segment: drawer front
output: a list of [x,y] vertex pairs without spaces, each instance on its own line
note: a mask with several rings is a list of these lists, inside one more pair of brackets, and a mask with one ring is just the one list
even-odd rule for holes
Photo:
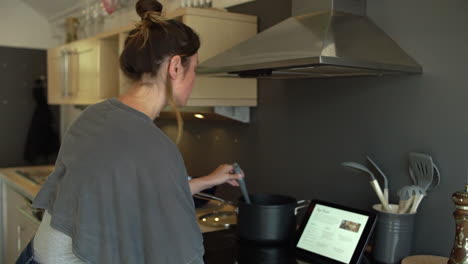
[[7,264],[14,263],[21,252],[26,246],[35,234],[39,226],[39,221],[33,216],[31,208],[31,202],[15,191],[6,185],[3,185],[4,197],[5,201],[4,206],[5,218],[4,216],[5,224],[5,228],[4,239],[6,247],[5,250],[5,263]]

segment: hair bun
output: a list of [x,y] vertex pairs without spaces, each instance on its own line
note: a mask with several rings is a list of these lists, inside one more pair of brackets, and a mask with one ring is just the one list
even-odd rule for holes
[[147,13],[152,12],[162,13],[163,7],[163,6],[159,1],[155,0],[138,0],[138,2],[136,4],[136,11],[141,18],[143,19],[145,18]]

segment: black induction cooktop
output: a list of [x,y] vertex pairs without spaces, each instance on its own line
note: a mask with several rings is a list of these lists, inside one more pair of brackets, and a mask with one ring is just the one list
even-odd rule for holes
[[[205,264],[302,264],[307,262],[297,260],[293,243],[271,246],[260,245],[249,241],[240,240],[237,235],[237,231],[234,227],[230,229],[212,232],[203,233],[205,252],[204,258]],[[369,264],[373,263],[364,257],[360,264]]]
[[227,230],[204,233],[204,241],[205,253],[204,258],[205,264],[235,264],[233,263],[243,264],[247,263],[258,264],[262,263],[267,264],[296,264],[293,245],[263,246],[251,242],[238,239],[236,229],[229,229]]

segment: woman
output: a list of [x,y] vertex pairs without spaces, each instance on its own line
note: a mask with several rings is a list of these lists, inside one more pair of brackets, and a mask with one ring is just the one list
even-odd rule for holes
[[167,20],[161,17],[162,6],[157,0],[139,0],[135,7],[142,20],[130,34],[120,58],[121,69],[134,83],[126,94],[88,107],[73,124],[64,137],[55,168],[34,201],[34,207],[47,209],[44,218],[34,239],[17,262],[19,263],[129,263],[194,264],[203,263],[203,249],[202,236],[196,221],[195,210],[191,194],[226,182],[238,187],[237,181],[242,175],[232,174],[232,165],[222,165],[209,175],[187,181],[187,175],[181,155],[175,144],[160,130],[152,122],[167,104],[173,107],[178,117],[179,131],[178,140],[182,130],[182,122],[177,107],[185,105],[193,87],[198,60],[199,38],[189,27],[175,20]]

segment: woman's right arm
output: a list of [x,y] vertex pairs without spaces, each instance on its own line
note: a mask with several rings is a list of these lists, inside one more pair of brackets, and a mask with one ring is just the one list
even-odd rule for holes
[[195,194],[212,187],[226,183],[229,183],[230,185],[238,187],[239,185],[237,180],[244,176],[240,174],[236,174],[232,173],[233,171],[233,166],[228,164],[224,164],[217,167],[214,171],[209,174],[205,176],[194,178],[189,181],[189,183],[192,194]]

